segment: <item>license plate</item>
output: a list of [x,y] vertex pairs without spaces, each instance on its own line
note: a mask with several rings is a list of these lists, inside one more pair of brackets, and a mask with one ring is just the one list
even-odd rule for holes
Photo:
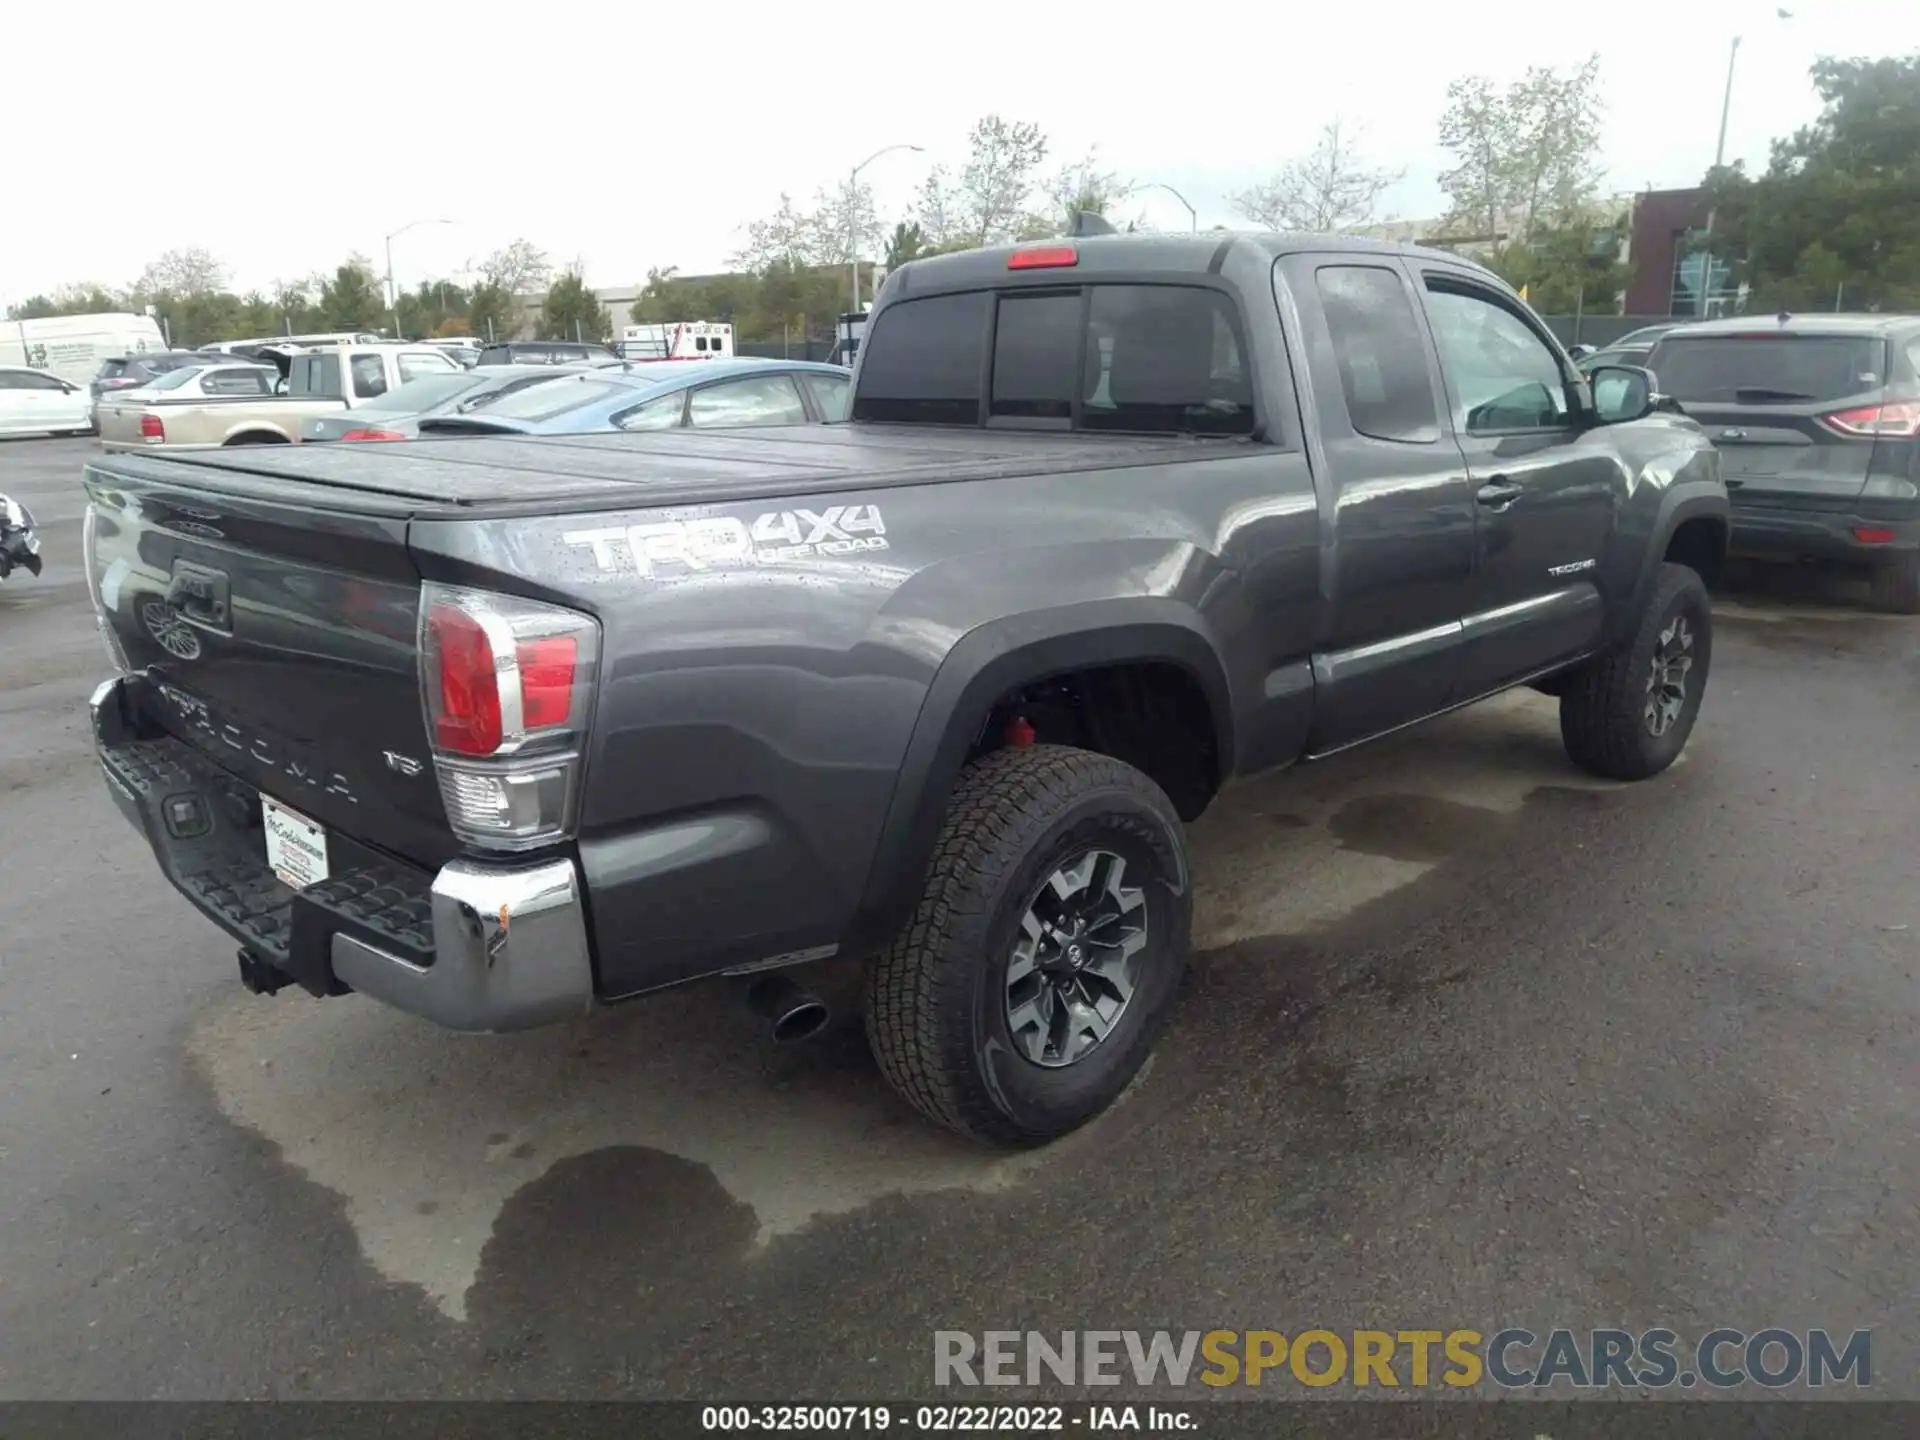
[[1736,474],[1754,476],[1768,476],[1776,474],[1783,468],[1784,457],[1776,453],[1769,453],[1749,447],[1728,447],[1721,450],[1725,471]]
[[277,877],[292,889],[301,890],[328,877],[327,837],[324,828],[302,815],[263,795],[261,799],[265,833],[267,861]]

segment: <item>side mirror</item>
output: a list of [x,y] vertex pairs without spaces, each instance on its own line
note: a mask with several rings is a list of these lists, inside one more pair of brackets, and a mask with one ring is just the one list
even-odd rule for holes
[[1602,365],[1594,368],[1588,375],[1596,421],[1602,424],[1626,423],[1644,418],[1664,406],[1666,398],[1658,393],[1656,376],[1646,368],[1621,365]]
[[1595,347],[1582,343],[1575,343],[1568,346],[1568,353],[1571,358],[1577,361],[1585,358],[1594,352]]

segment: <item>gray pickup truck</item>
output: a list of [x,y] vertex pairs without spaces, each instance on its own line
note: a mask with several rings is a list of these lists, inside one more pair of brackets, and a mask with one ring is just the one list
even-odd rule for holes
[[175,886],[237,942],[248,987],[363,994],[462,1030],[530,1027],[690,980],[731,974],[788,1036],[825,1018],[790,968],[838,955],[865,965],[865,1026],[882,1072],[927,1117],[989,1143],[1036,1143],[1085,1123],[1122,1092],[1165,1023],[1188,948],[1192,886],[1183,828],[1230,782],[1331,753],[1520,684],[1558,695],[1566,750],[1587,771],[1628,781],[1660,773],[1687,743],[1709,674],[1712,583],[1727,547],[1728,501],[1712,444],[1633,368],[1582,374],[1524,303],[1482,267],[1446,254],[1344,239],[1105,236],[914,261],[887,278],[859,356],[851,423],[822,427],[100,456],[86,467],[88,580],[118,671],[91,699],[106,783]]

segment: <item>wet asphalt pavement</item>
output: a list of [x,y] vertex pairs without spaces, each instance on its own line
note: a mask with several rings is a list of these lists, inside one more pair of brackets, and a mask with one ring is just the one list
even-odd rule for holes
[[0,441],[0,484],[40,518],[49,568],[0,586],[0,1398],[927,1396],[936,1329],[1470,1329],[1871,1327],[1875,1393],[1919,1398],[1920,1284],[1920,742],[1920,622],[1871,615],[1828,588],[1739,593],[1722,603],[1709,699],[1684,762],[1638,788],[1593,783],[1560,756],[1552,701],[1513,696],[1333,762],[1233,791],[1196,828],[1199,945],[1173,1025],[1143,1080],[1113,1114],[1052,1149],[1017,1158],[984,1154],[927,1128],[884,1090],[851,1017],[808,1046],[774,1050],[727,991],[698,988],[530,1036],[454,1037],[360,1001],[242,993],[230,943],[172,893],[104,794],[89,748],[83,699],[105,667],[78,567],[82,441]]

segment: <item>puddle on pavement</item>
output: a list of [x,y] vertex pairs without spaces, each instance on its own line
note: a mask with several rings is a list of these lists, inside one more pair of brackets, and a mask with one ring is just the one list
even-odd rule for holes
[[1413,794],[1383,794],[1357,797],[1336,811],[1327,824],[1332,837],[1346,849],[1414,863],[1439,864],[1463,848],[1487,841],[1489,829],[1507,818],[1498,811],[1439,797]]
[[[1179,1019],[1141,1081],[1107,1117],[1052,1148],[1015,1156],[985,1152],[925,1123],[886,1090],[852,1017],[801,1048],[774,1049],[727,985],[688,987],[568,1025],[511,1036],[457,1036],[355,997],[319,1003],[293,992],[262,1000],[234,988],[200,1015],[189,1043],[194,1062],[229,1119],[271,1141],[306,1177],[338,1194],[364,1255],[388,1279],[418,1285],[447,1316],[465,1318],[471,1288],[545,1283],[501,1274],[486,1254],[542,1254],[535,1232],[570,1234],[581,1192],[619,1195],[645,1219],[619,1223],[618,1235],[648,1234],[646,1266],[721,1264],[803,1229],[816,1217],[848,1213],[887,1197],[956,1189],[993,1193],[1020,1186],[1036,1167],[1074,1167],[1179,1106],[1210,1072],[1182,1045]],[[1491,825],[1504,825],[1544,786],[1596,792],[1620,788],[1580,778],[1559,755],[1555,703],[1528,691],[1436,723],[1419,736],[1234,789],[1191,831],[1197,881],[1192,992],[1251,979],[1236,1003],[1272,1014],[1246,1015],[1246,1025],[1297,1025],[1312,1008],[1284,979],[1298,956],[1359,907],[1419,880]],[[1156,1078],[1172,1054],[1181,1073]]]

